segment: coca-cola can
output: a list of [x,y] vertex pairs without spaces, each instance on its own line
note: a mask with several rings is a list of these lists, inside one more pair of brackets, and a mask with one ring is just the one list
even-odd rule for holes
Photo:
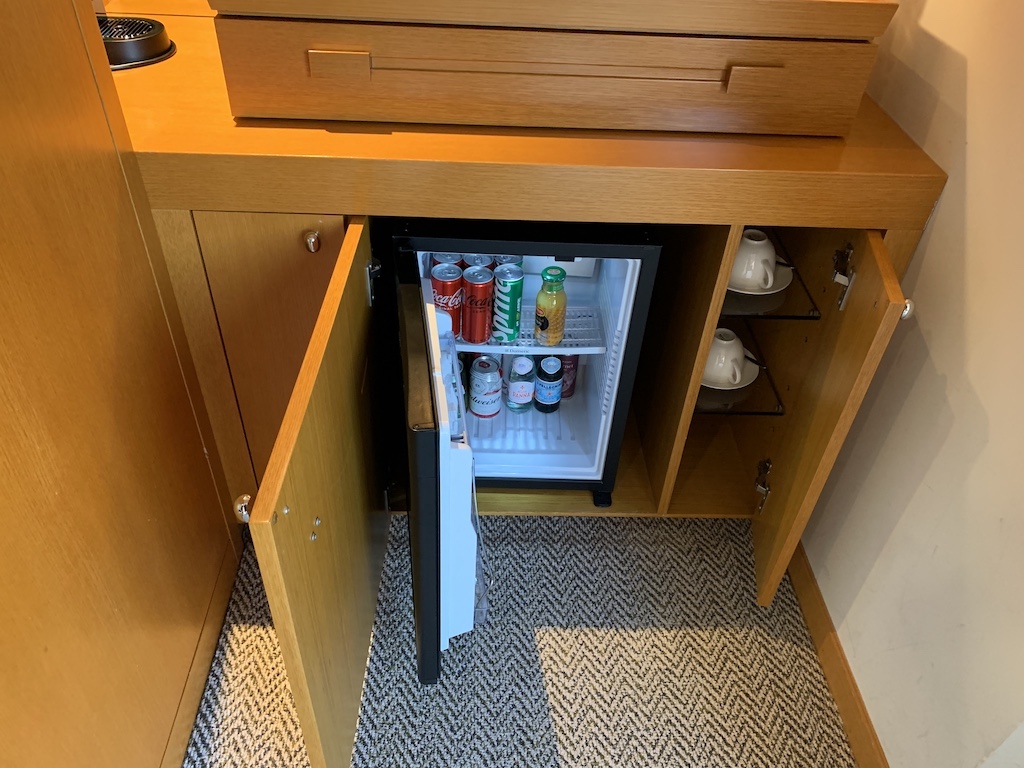
[[574,393],[576,385],[578,370],[579,355],[563,355],[559,356],[563,366],[562,385],[562,399],[570,398]]
[[463,259],[463,254],[459,253],[439,252],[431,252],[431,265],[435,266],[439,264],[453,264],[461,268],[464,266]]
[[462,269],[452,264],[437,264],[431,270],[431,277],[433,300],[435,307],[448,313],[452,320],[453,333],[458,337],[461,332],[461,324],[463,297],[463,290]]
[[501,411],[502,391],[502,379],[501,370],[496,359],[489,356],[482,356],[473,361],[470,372],[470,382],[469,405],[470,411],[480,418],[490,418],[495,416]]
[[494,263],[492,256],[485,254],[467,254],[462,257],[466,268],[475,267],[484,267],[489,269],[493,267]]
[[491,324],[493,301],[494,277],[491,270],[483,267],[469,267],[463,273],[464,292],[462,310],[462,339],[468,343],[479,344],[487,342],[491,336]]

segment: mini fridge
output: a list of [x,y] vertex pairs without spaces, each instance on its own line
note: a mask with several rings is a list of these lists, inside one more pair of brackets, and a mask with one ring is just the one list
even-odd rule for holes
[[[402,387],[384,398],[402,402],[404,439],[394,435],[405,444],[407,463],[406,493],[409,515],[418,669],[421,682],[437,681],[441,653],[455,636],[471,630],[486,608],[486,578],[476,520],[475,487],[590,489],[596,506],[610,506],[633,385],[661,248],[652,229],[637,226],[433,220],[385,219],[375,221],[374,250],[386,254],[382,268],[395,290],[391,305],[397,313]],[[436,262],[487,262],[489,258],[517,264],[523,272],[519,338],[469,343],[460,332],[448,301],[436,300],[430,272]],[[513,410],[506,406],[510,362],[520,357],[539,362],[554,355],[575,364],[574,392],[549,413],[532,406]],[[564,270],[565,333],[558,345],[548,346],[535,336],[535,302],[546,267]],[[472,386],[472,360],[484,355],[497,363],[503,391],[497,412],[478,417],[467,393]]]

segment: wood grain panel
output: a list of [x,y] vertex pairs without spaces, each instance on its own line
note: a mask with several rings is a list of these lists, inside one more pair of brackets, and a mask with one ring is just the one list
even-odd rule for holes
[[658,513],[664,514],[670,504],[680,460],[698,394],[703,367],[722,306],[731,266],[742,232],[741,227],[685,228],[672,235],[661,260],[639,367],[634,404],[651,487]]
[[756,0],[720,0],[710,3],[699,0],[641,0],[627,4],[617,0],[562,0],[555,4],[542,0],[523,0],[513,3],[502,0],[348,0],[343,4],[330,0],[211,0],[211,6],[223,13],[268,16],[329,18],[355,20],[598,30],[852,39],[877,37],[884,31],[896,8],[897,3],[886,0],[774,0],[769,3]]
[[828,685],[840,714],[858,768],[888,768],[888,763],[829,613],[802,545],[798,545],[791,559],[788,572]]
[[155,15],[172,16],[186,16],[213,17],[216,13],[210,6],[208,0],[104,0],[105,12],[111,16],[140,16],[151,17]]
[[732,430],[734,420],[731,416],[694,416],[689,432],[676,479],[666,511],[670,516],[748,518],[753,516],[758,497],[754,491],[755,464],[749,464],[741,454]]
[[808,361],[816,358],[828,319],[835,311],[839,287],[832,281],[833,265],[832,257],[836,250],[841,250],[859,234],[855,231],[799,228],[771,231],[781,256],[794,264],[821,314],[821,319],[781,322],[776,319],[750,319],[749,326],[788,415],[781,418],[744,417],[731,420],[731,428],[743,458],[747,482],[751,482],[758,462],[766,458],[775,460],[808,376]]
[[862,232],[853,241],[857,276],[845,309],[823,319],[822,340],[816,355],[810,360],[800,398],[791,410],[787,430],[777,457],[773,457],[772,494],[754,525],[754,550],[759,602],[766,605],[771,601],[848,432],[903,309],[903,297],[879,231]]
[[896,276],[902,283],[923,234],[923,230],[900,230],[890,229],[885,233],[884,242],[890,256]]
[[109,128],[130,194],[137,223],[142,233],[165,315],[202,439],[213,479],[222,502],[222,516],[237,557],[241,554],[241,536],[230,506],[225,502],[231,499],[226,469],[221,463],[213,427],[204,403],[198,375],[188,350],[189,344],[183,321],[174,297],[173,285],[149,203],[145,185],[121,108],[104,46],[96,24],[93,5],[87,0],[73,0]]
[[546,129],[515,129],[235,120],[231,115],[213,22],[204,18],[166,17],[180,50],[160,66],[115,72],[115,80],[153,206],[158,208],[298,212],[324,212],[437,217],[717,224],[756,221],[764,225],[894,228],[922,228],[941,190],[946,176],[876,104],[865,100],[851,132],[844,141],[778,137],[744,137]]
[[[329,281],[344,235],[344,219],[340,216],[261,214],[195,211],[194,218],[219,325],[257,482],[261,481]],[[321,248],[316,254],[307,251],[303,236],[306,231],[320,232]]]
[[162,245],[176,302],[182,319],[190,353],[195,367],[203,402],[210,419],[215,447],[226,473],[228,495],[221,501],[228,508],[237,496],[252,492],[257,486],[230,373],[191,212],[156,210],[153,215]]
[[364,275],[369,258],[369,232],[363,220],[355,220],[348,229],[340,255],[332,259],[333,271],[254,507],[250,527],[311,763],[316,767],[349,765],[376,601],[387,523],[382,494],[373,486],[373,456],[367,400],[370,394],[366,374],[370,344],[370,311]]
[[[876,54],[875,44],[712,37],[681,37],[494,29],[257,20],[218,16],[215,21],[232,112],[237,116],[500,125],[834,135],[845,135],[857,112]],[[738,63],[737,82],[748,81],[748,87],[732,87],[732,69]],[[340,66],[323,66],[332,51]]]
[[183,762],[219,640],[238,570],[239,558],[235,547],[225,546],[224,554],[201,632],[198,639],[190,668],[160,764],[161,768],[180,768]]
[[139,217],[145,203],[133,199],[96,81],[110,72],[93,70],[73,3],[6,5],[5,22],[13,29],[46,28],[49,46],[41,50],[35,37],[14,34],[0,49],[0,90],[5,94],[0,191],[0,328],[0,416],[1,520],[5,534],[0,569],[0,742],[7,765],[157,765],[161,760],[191,671],[229,539],[155,278]]

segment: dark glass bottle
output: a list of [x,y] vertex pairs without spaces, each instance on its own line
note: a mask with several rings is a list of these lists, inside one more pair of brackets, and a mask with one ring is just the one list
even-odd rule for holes
[[551,356],[540,360],[537,369],[534,397],[534,405],[537,410],[544,413],[551,413],[558,410],[561,398],[563,367],[561,360],[557,357]]

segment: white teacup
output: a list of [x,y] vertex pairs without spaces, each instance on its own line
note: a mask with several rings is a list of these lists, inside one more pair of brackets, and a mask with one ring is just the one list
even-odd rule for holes
[[739,245],[729,281],[729,288],[745,291],[767,291],[773,286],[776,261],[776,255],[774,247],[766,234],[762,231],[754,229],[746,229]]
[[718,328],[715,332],[711,347],[702,378],[703,383],[712,386],[729,386],[738,385],[741,380],[745,356],[743,344],[733,331],[725,328]]

